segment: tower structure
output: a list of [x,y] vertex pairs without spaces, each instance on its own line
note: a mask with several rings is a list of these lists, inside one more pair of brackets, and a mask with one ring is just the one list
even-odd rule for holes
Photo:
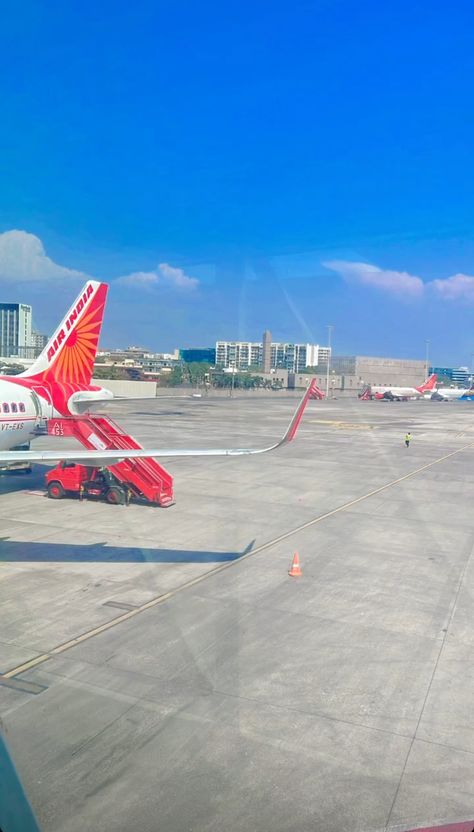
[[270,373],[271,369],[271,352],[272,336],[270,330],[266,330],[263,334],[262,349],[262,369],[264,373]]

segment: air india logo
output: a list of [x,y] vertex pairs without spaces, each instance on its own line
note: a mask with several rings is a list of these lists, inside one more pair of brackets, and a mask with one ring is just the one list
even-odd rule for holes
[[50,365],[44,376],[45,380],[53,380],[60,383],[89,384],[91,376],[100,332],[105,302],[105,293],[100,290],[94,298],[94,288],[91,284],[87,288],[63,326],[57,334],[47,354]]
[[66,333],[63,327],[60,329],[55,338],[52,345],[48,350],[47,357],[49,362],[52,360],[66,337],[67,332],[71,330],[80,313],[88,302],[90,297],[93,293],[93,286],[89,285],[81,298],[76,305],[73,311],[66,321]]

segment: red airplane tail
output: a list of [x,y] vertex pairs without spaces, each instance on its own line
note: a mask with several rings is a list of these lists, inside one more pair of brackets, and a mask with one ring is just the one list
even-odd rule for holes
[[421,386],[416,388],[418,392],[422,393],[432,391],[435,389],[437,378],[436,374],[431,374]]
[[91,381],[102,323],[108,287],[107,285],[96,281],[89,281],[76,299],[58,328],[52,336],[41,354],[31,367],[20,375],[24,377],[33,378],[37,381],[64,384],[89,385]]

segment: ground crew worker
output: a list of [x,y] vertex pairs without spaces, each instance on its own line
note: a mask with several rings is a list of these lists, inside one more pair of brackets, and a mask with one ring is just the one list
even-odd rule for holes
[[83,501],[85,488],[84,487],[83,483],[81,483],[79,487],[79,500],[82,501]]
[[129,506],[130,504],[132,493],[131,489],[128,487],[126,487],[125,490],[125,502],[126,506]]
[[409,447],[410,443],[412,437],[410,432],[407,432],[406,436],[405,434],[405,444],[407,448]]

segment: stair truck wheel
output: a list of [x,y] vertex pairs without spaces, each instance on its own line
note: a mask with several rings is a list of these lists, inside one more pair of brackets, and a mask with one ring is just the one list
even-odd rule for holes
[[59,481],[53,481],[48,484],[47,492],[49,498],[59,500],[57,499],[62,499],[65,495],[65,491],[62,485]]
[[109,504],[120,505],[125,504],[125,495],[124,491],[120,487],[113,486],[106,492],[106,500]]

